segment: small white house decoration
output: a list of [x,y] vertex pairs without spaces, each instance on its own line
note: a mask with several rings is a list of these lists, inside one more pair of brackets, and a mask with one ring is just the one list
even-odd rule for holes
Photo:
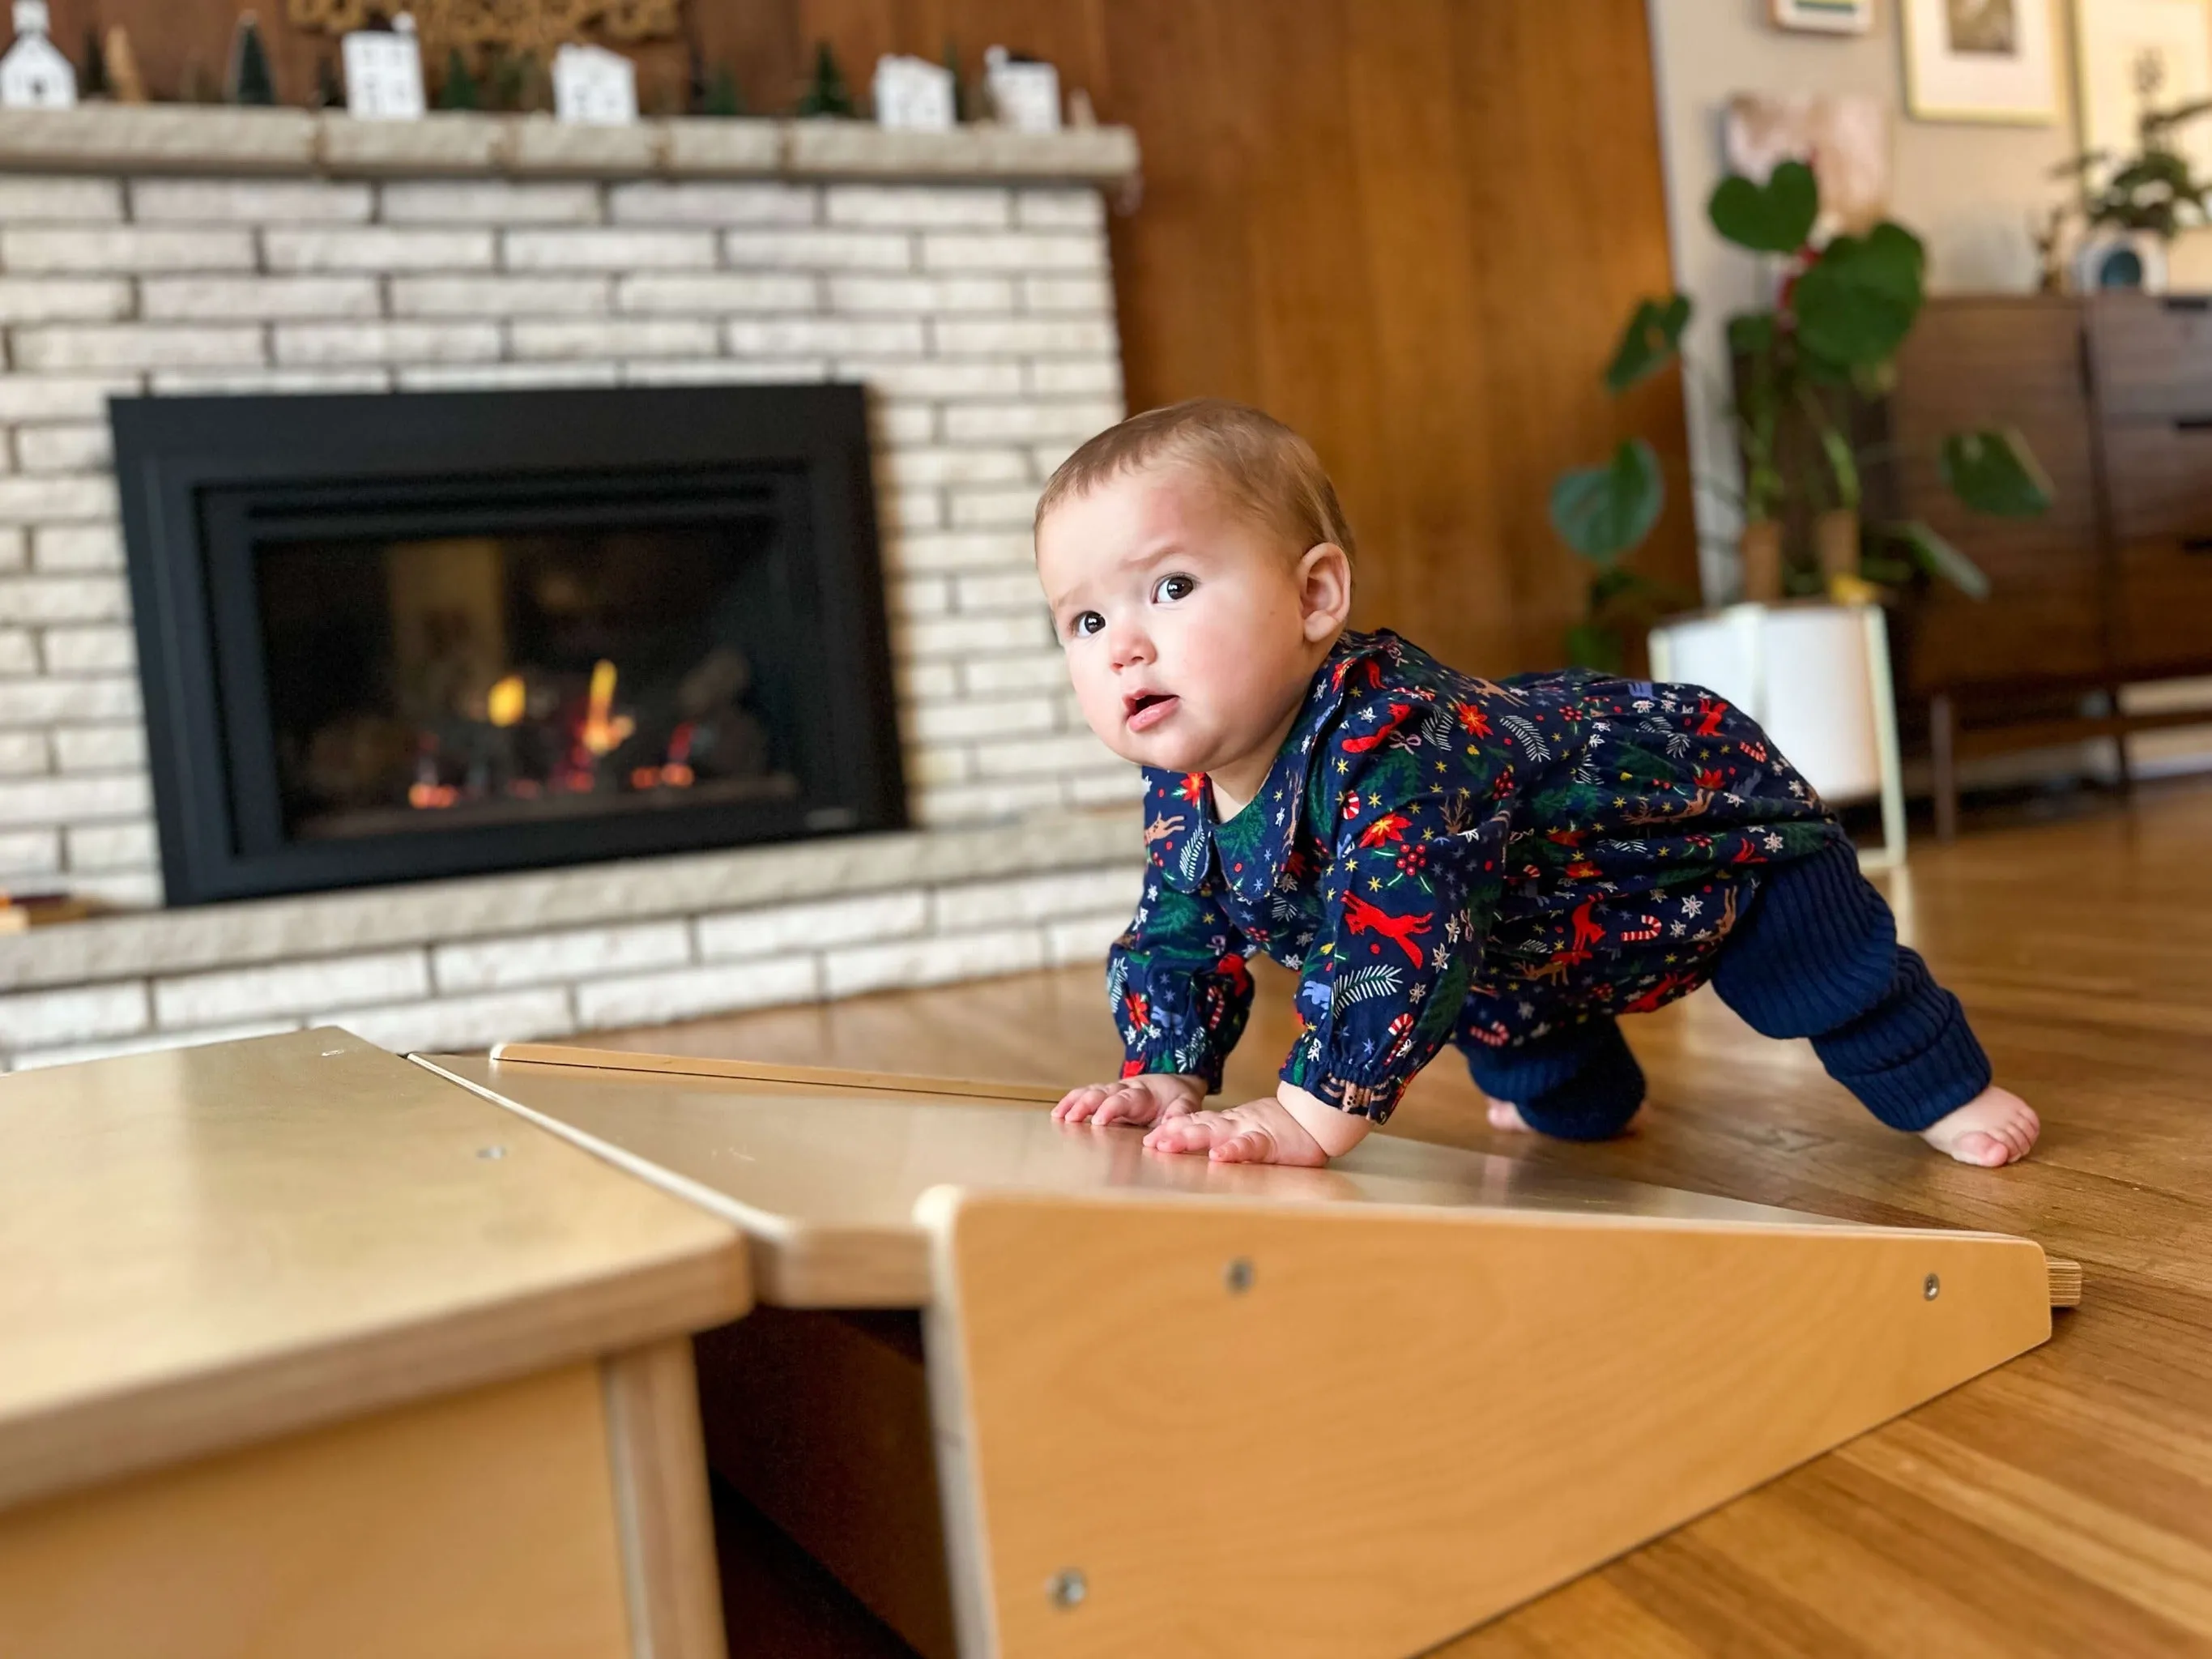
[[1020,131],[1042,132],[1059,131],[1062,125],[1059,76],[1052,64],[1016,58],[1003,46],[993,46],[985,53],[987,89],[999,120],[1004,125]]
[[878,60],[873,81],[873,99],[878,123],[883,128],[914,131],[950,131],[957,123],[955,79],[950,69],[917,57],[887,54]]
[[390,30],[356,30],[344,34],[341,43],[347,110],[357,118],[389,120],[416,119],[424,115],[427,106],[420,48],[412,18],[403,12]]
[[635,64],[623,55],[592,45],[563,45],[555,56],[552,74],[557,119],[566,123],[600,125],[635,125],[639,114]]
[[77,101],[77,84],[74,65],[49,40],[50,19],[46,0],[15,0],[13,13],[15,42],[0,61],[0,107],[18,108],[72,108]]

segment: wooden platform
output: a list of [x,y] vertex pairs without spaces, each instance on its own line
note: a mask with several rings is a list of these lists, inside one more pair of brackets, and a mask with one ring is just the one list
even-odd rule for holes
[[[1707,996],[1627,1027],[1652,1082],[1652,1109],[1636,1136],[1596,1148],[1534,1143],[1488,1130],[1467,1079],[1440,1065],[1418,1084],[1393,1128],[1476,1151],[1514,1154],[1528,1170],[1621,1177],[1881,1223],[1989,1228],[2025,1233],[2086,1265],[2087,1296],[2043,1347],[1448,1646],[1452,1657],[1544,1655],[2172,1655],[2212,1650],[2212,787],[2149,789],[2131,810],[1986,832],[1948,848],[1916,848],[1910,872],[1887,883],[1915,941],[1966,1000],[2000,1071],[2044,1112],[2046,1137],[2030,1164],[1994,1175],[1952,1165],[1874,1123],[1820,1073],[1808,1051],[1756,1038]],[[1104,1075],[1116,1053],[1095,971],[1084,969],[670,1028],[604,1042],[781,1060],[1036,1080],[1059,1075],[1070,1055]],[[1288,1036],[1287,980],[1264,975],[1260,1012],[1231,1068],[1232,1086],[1261,1091]]]
[[[729,1222],[747,1235],[761,1311],[697,1343],[708,1460],[929,1659],[1200,1652],[1263,1659],[1407,1659],[2048,1340],[2051,1302],[2079,1288],[2032,1239],[1983,1232],[1871,1225],[1382,1136],[1322,1170],[1231,1165],[1147,1153],[1136,1127],[1054,1123],[1037,1088],[527,1045],[416,1063]],[[1186,1575],[1187,1539],[1268,1539],[1241,1573]],[[920,1326],[871,1332],[860,1310],[919,1314]],[[1193,1435],[1162,1464],[1163,1437],[1197,1401]]]

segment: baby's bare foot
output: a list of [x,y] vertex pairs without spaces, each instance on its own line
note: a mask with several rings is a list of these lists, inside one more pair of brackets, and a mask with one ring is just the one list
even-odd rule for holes
[[1993,1086],[1920,1132],[1925,1141],[1961,1163],[1984,1167],[1998,1167],[2025,1158],[2036,1142],[2040,1128],[2039,1115],[2024,1100],[2003,1089]]
[[1488,1122],[1495,1129],[1516,1132],[1530,1132],[1530,1127],[1522,1115],[1517,1106],[1512,1103],[1486,1097]]

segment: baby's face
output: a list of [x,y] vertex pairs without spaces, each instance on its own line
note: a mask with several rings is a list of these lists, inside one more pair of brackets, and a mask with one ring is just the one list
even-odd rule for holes
[[1312,673],[1312,651],[1303,624],[1297,561],[1304,550],[1288,549],[1269,526],[1249,520],[1200,476],[1180,465],[1162,465],[1124,474],[1054,509],[1038,529],[1038,568],[1080,706],[1090,726],[1115,754],[1142,765],[1188,772],[1212,772],[1253,757],[1294,706]]

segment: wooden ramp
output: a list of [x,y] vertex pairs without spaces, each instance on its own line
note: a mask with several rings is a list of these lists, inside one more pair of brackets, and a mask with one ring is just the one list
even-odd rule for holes
[[[733,1221],[750,1236],[760,1300],[789,1309],[918,1309],[924,1340],[914,1348],[837,1315],[761,1314],[700,1346],[708,1445],[716,1464],[926,1654],[1411,1656],[2045,1340],[2066,1271],[2027,1239],[1868,1225],[1633,1183],[1550,1176],[1510,1160],[1377,1135],[1325,1171],[1257,1169],[1145,1153],[1136,1131],[1053,1124],[1042,1091],[544,1048],[506,1049],[500,1058],[422,1063]],[[942,1536],[915,1521],[916,1483],[936,1488]],[[949,1558],[944,1579],[915,1583],[920,1543]]]

